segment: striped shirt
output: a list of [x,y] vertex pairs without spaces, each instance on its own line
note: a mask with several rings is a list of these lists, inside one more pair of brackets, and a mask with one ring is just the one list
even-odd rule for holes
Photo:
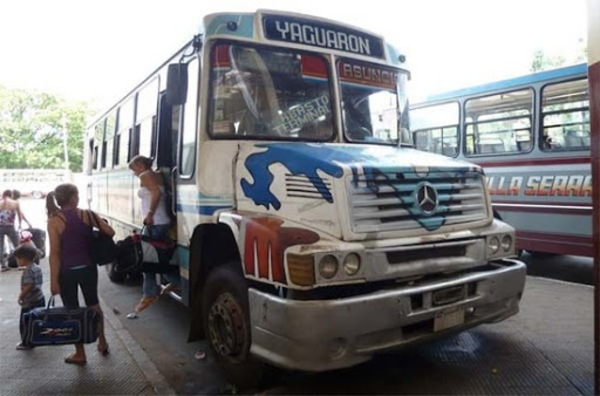
[[25,294],[23,301],[22,308],[28,308],[40,300],[45,297],[42,291],[43,275],[42,270],[39,265],[33,264],[29,264],[23,272],[21,280],[21,285],[22,287],[27,284],[31,284],[32,288],[29,293]]

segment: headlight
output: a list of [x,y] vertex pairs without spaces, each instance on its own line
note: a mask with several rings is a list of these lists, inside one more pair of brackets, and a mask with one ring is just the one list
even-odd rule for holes
[[501,245],[502,249],[506,252],[510,251],[512,247],[512,239],[511,235],[504,235],[501,241]]
[[491,253],[494,254],[499,250],[500,246],[500,242],[498,238],[499,237],[494,236],[489,240],[488,245],[489,248]]
[[359,255],[355,253],[349,253],[344,259],[343,266],[346,273],[346,274],[351,276],[356,274],[359,271],[361,263],[361,260]]
[[319,261],[319,272],[320,276],[327,279],[331,279],[337,273],[338,269],[338,261],[336,257],[332,255],[326,255]]

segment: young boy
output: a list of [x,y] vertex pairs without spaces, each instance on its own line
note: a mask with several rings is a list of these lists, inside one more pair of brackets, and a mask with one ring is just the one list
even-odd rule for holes
[[[18,297],[18,302],[21,307],[20,322],[20,329],[21,339],[23,340],[25,331],[23,318],[24,314],[35,308],[45,306],[45,298],[41,289],[43,281],[42,269],[38,265],[34,264],[38,253],[36,247],[29,243],[21,244],[14,250],[14,256],[19,267],[25,267],[21,279],[21,292]],[[21,341],[15,349],[22,350],[30,349],[33,347]]]

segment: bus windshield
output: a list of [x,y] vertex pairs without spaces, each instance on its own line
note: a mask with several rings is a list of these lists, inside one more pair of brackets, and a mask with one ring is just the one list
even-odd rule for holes
[[370,143],[411,145],[411,136],[408,130],[408,109],[406,91],[407,73],[388,67],[343,59],[338,62],[338,70],[340,78],[342,98],[342,107],[345,135],[349,141],[359,143]]
[[325,57],[297,51],[221,43],[214,46],[211,58],[211,101],[212,108],[209,129],[211,136],[215,138],[306,140],[326,141],[333,138],[334,132],[329,70]]

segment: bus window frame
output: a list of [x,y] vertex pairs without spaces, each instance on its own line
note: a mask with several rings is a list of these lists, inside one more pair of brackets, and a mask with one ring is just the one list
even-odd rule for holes
[[[462,121],[462,129],[460,132],[461,137],[464,137],[461,148],[462,154],[465,158],[473,158],[524,155],[531,153],[535,145],[535,122],[537,100],[536,89],[532,86],[516,88],[465,98],[461,101]],[[523,119],[525,118],[529,119],[529,127],[528,127],[531,144],[527,150],[505,151],[496,152],[476,153],[475,149],[476,144],[473,140],[473,152],[469,153],[467,149],[468,137],[467,130],[470,125],[503,122],[513,120]],[[529,114],[526,116],[513,115],[508,117],[496,118],[484,121],[470,122],[467,121],[468,112],[467,107],[468,102],[480,99],[507,94],[520,91],[529,91],[531,94],[531,106],[529,110]],[[509,111],[515,111],[514,107]],[[512,129],[513,133],[517,129]],[[487,113],[490,114],[498,114],[496,113]],[[472,134],[474,139],[475,133]]]
[[[438,153],[437,151],[424,151],[427,152],[443,155],[449,158],[456,158],[463,153],[461,153],[463,137],[461,131],[463,112],[463,101],[457,99],[431,104],[413,109],[409,111],[409,117],[416,110],[446,106],[451,105],[455,105],[456,109],[456,124],[446,124],[442,125],[434,124],[430,127],[417,129],[413,130],[411,125],[410,129],[415,149],[417,149],[416,142],[416,134],[425,131],[431,134],[432,130],[441,130],[441,135],[442,151]],[[455,151],[453,155],[444,154],[443,150],[444,138],[443,129],[447,128],[455,128],[456,132],[456,145],[454,148]]]
[[589,99],[589,91],[585,91],[587,92],[588,107],[580,107],[571,109],[545,112],[543,111],[544,101],[544,92],[548,87],[571,83],[577,81],[587,81],[587,77],[579,77],[555,82],[550,82],[542,85],[538,88],[539,94],[539,106],[537,109],[539,115],[538,126],[538,147],[541,152],[551,156],[551,153],[567,152],[590,151],[591,149],[591,142],[586,146],[579,146],[571,147],[563,146],[552,148],[548,147],[547,138],[545,135],[545,128],[544,119],[546,115],[558,114],[584,110],[588,112],[588,131],[591,134]]
[[[196,169],[199,134],[199,126],[204,124],[199,121],[201,112],[200,101],[202,65],[201,59],[198,54],[194,54],[187,59],[186,63],[188,70],[188,87],[186,101],[180,105],[173,106],[173,113],[178,112],[178,132],[177,163],[177,177],[184,181],[191,181],[196,173]],[[190,130],[193,134],[193,143],[190,149],[192,154],[191,163],[189,165],[190,173],[182,172],[187,169],[182,166],[184,146],[185,146],[184,138]],[[190,125],[186,125],[187,112],[191,109],[193,110],[193,123]],[[190,65],[196,64],[195,79],[190,72]],[[194,104],[189,104],[191,98],[194,100]],[[195,88],[193,85],[194,81],[196,84]]]
[[[407,144],[403,139],[403,133],[404,121],[407,120],[409,129],[410,123],[407,117],[410,113],[410,108],[406,91],[406,86],[410,78],[410,73],[403,68],[392,65],[384,65],[374,62],[340,56],[335,58],[335,62],[332,66],[337,74],[336,84],[338,85],[340,119],[344,141],[353,144],[371,144],[400,147]],[[378,93],[385,92],[395,95],[395,106],[387,109],[398,109],[403,108],[402,112],[396,112],[396,141],[376,141],[374,126],[376,122],[372,122],[371,103],[372,92]],[[396,78],[393,90],[383,84],[366,84],[367,80],[355,82],[343,79],[340,69],[344,63],[354,66],[377,68],[381,70],[394,71]],[[347,104],[348,99],[344,89],[355,84],[356,91],[373,91],[358,100],[354,100],[352,104]],[[365,120],[373,130],[367,130],[370,134],[363,135],[365,125]],[[368,115],[359,110],[363,103],[368,107]],[[356,123],[360,128],[356,129],[349,127],[349,120]],[[356,134],[350,131],[357,130],[361,133]],[[407,137],[412,141],[412,136]],[[413,140],[411,147],[415,145]],[[400,82],[402,78],[406,79]]]
[[[150,158],[155,158],[156,154],[156,138],[157,130],[156,126],[160,91],[160,75],[156,75],[145,84],[138,89],[135,95],[134,118],[134,129],[136,133],[137,145],[137,153]],[[147,152],[142,151],[147,148],[141,143],[148,143]],[[148,122],[150,126],[149,136],[147,136]]]
[[[208,51],[209,73],[207,95],[207,105],[206,130],[209,137],[213,140],[253,140],[270,141],[274,140],[279,141],[302,142],[308,141],[321,142],[330,142],[336,139],[337,135],[337,118],[335,114],[337,110],[334,104],[334,81],[333,66],[330,58],[320,53],[286,47],[271,46],[259,43],[251,42],[243,42],[227,40],[216,40],[211,44],[210,51]],[[214,134],[213,129],[216,102],[213,98],[214,90],[213,71],[212,58],[214,49],[221,45],[226,45],[230,46],[237,45],[255,49],[263,49],[271,51],[277,51],[315,57],[322,60],[327,71],[327,89],[329,97],[330,115],[332,131],[327,136],[321,137],[304,138],[296,137],[287,137],[283,135],[272,135],[260,136],[256,135]]]

